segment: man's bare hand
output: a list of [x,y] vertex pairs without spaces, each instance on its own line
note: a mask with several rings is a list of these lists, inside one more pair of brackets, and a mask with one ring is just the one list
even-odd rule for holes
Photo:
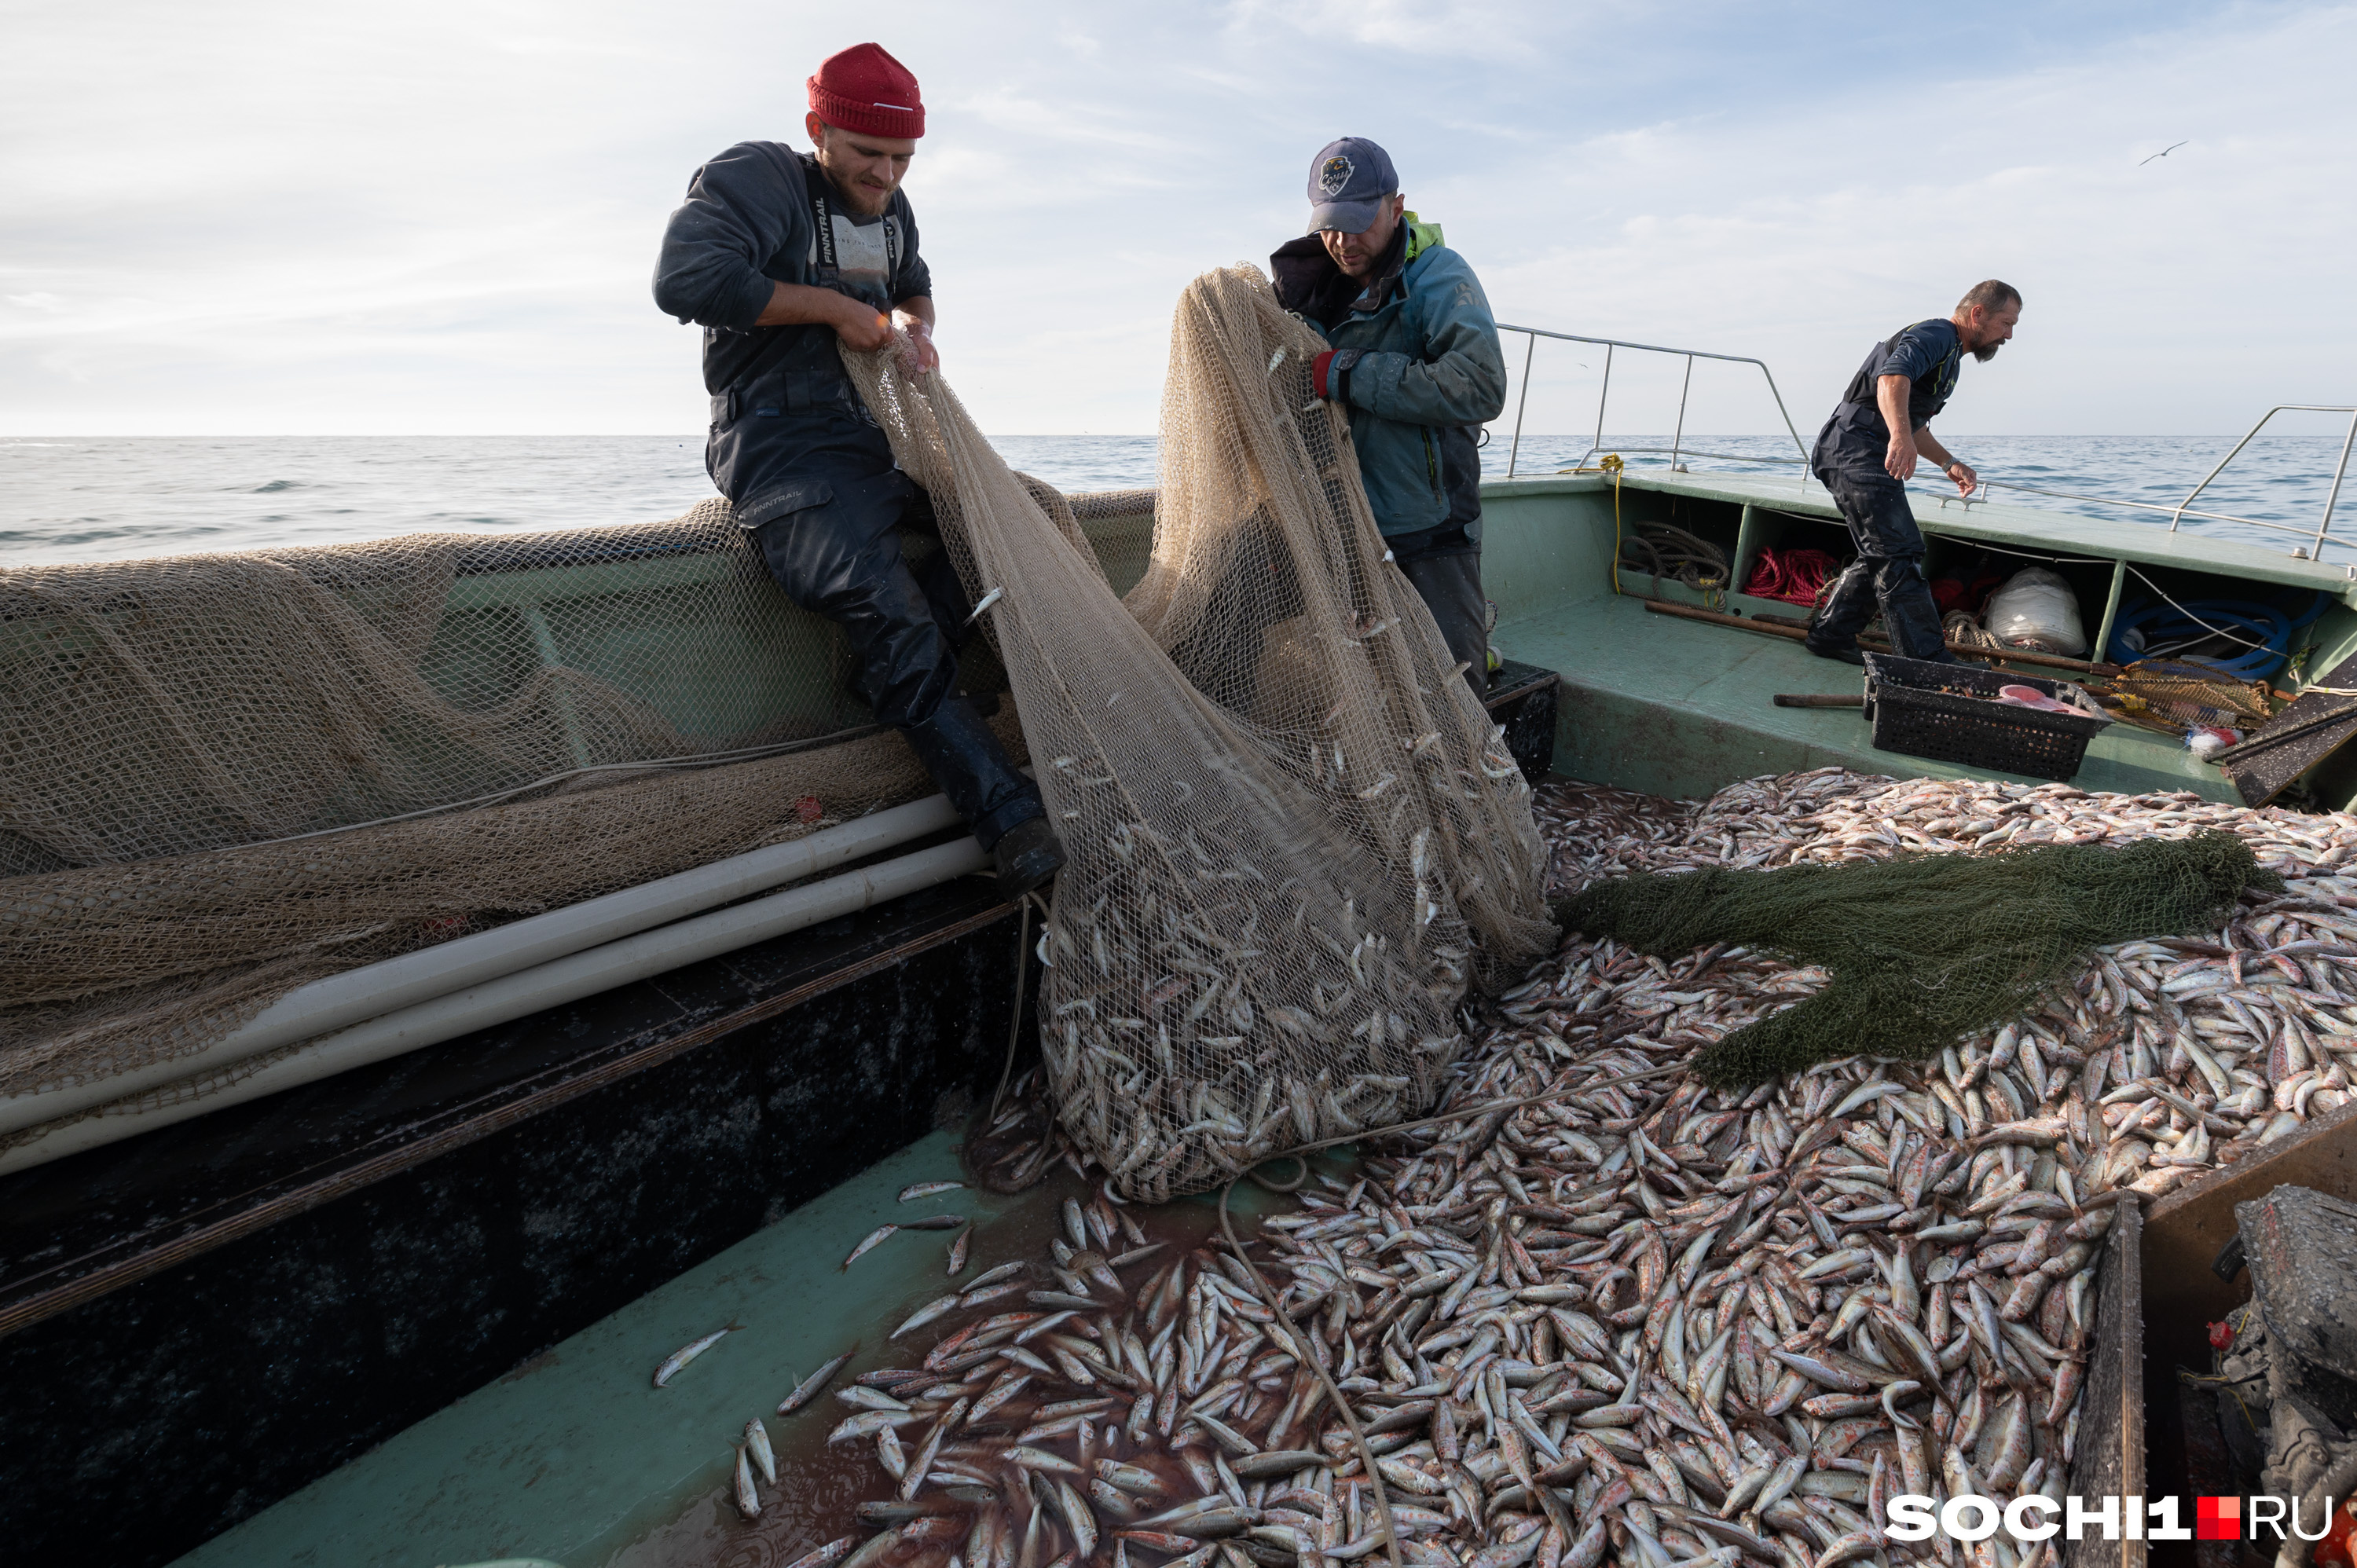
[[830,323],[846,349],[862,352],[874,352],[889,346],[893,336],[890,318],[851,297],[839,295],[844,306]]
[[1962,495],[1967,497],[1973,494],[1977,486],[1976,471],[1960,460],[1950,462],[1943,471],[1949,478],[1957,485]]
[[937,349],[931,338],[929,327],[922,318],[907,312],[896,312],[897,322],[907,334],[908,345],[903,356],[903,367],[910,375],[922,375],[938,369],[940,361]]
[[1913,477],[1919,462],[1918,449],[1911,436],[1894,434],[1889,442],[1884,465],[1886,471],[1902,483]]

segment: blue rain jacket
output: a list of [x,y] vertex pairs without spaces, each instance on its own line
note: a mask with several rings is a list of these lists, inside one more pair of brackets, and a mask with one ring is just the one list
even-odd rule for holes
[[1449,523],[1463,526],[1469,542],[1479,542],[1479,427],[1500,414],[1505,403],[1506,376],[1498,331],[1485,295],[1469,264],[1442,242],[1440,228],[1406,214],[1375,285],[1362,293],[1336,267],[1315,233],[1289,242],[1271,257],[1279,301],[1318,329],[1338,351],[1329,377],[1340,376],[1358,465],[1376,521],[1385,536],[1416,532]]

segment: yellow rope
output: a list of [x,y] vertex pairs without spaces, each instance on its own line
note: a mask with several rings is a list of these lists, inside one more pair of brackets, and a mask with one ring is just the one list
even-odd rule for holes
[[1610,475],[1613,482],[1613,500],[1615,519],[1615,541],[1610,570],[1613,592],[1618,596],[1623,592],[1619,580],[1622,538],[1622,527],[1620,507],[1620,483],[1624,464],[1620,456],[1615,453],[1607,455],[1599,460],[1598,469]]

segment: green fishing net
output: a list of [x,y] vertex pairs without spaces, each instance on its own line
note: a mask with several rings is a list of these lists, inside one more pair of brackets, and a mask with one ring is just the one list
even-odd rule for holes
[[2021,1015],[2090,948],[2144,937],[2192,934],[2222,926],[2245,886],[2281,891],[2282,879],[2259,868],[2246,843],[2214,831],[2179,840],[2147,840],[2125,846],[2068,843],[1981,854],[1930,854],[1766,870],[1709,869],[1599,882],[1553,907],[1558,925],[1663,957],[1715,943],[1737,944],[1830,970],[1830,982],[1813,996],[1727,1036],[1700,1055],[1695,1070],[1715,1088],[1736,1088],[1851,1054],[1925,1058],[1963,1036]]

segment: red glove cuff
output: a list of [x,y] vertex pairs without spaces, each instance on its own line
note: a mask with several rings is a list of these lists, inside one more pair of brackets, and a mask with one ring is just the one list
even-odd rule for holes
[[1329,368],[1337,351],[1329,349],[1318,354],[1312,361],[1313,393],[1321,400],[1332,396],[1329,381]]

